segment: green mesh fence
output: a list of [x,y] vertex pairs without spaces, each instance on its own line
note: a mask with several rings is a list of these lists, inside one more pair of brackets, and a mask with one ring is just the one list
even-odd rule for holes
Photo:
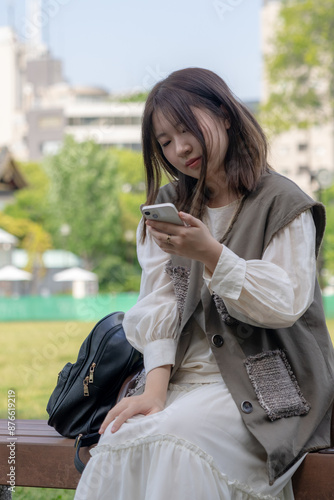
[[[17,298],[0,298],[0,321],[23,321],[46,320],[73,320],[92,321],[101,319],[105,315],[115,311],[128,311],[136,302],[138,297],[138,293],[120,293],[118,294],[101,294],[80,299],[76,299],[71,296],[55,296],[45,297],[35,296],[25,296]],[[334,318],[334,295],[323,297],[324,307],[327,319]]]
[[331,319],[334,318],[334,295],[330,295],[326,296],[323,296],[323,301],[325,313],[327,319]]
[[25,296],[17,298],[0,298],[0,321],[25,321],[48,320],[72,320],[91,321],[98,320],[109,313],[117,311],[128,311],[136,302],[138,297],[138,293],[120,293],[118,294],[101,294],[80,299],[76,299],[71,296],[52,296],[48,297],[34,296]]

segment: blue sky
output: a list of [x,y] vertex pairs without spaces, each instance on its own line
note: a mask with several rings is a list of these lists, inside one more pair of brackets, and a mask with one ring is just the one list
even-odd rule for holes
[[[190,66],[200,66],[213,70],[225,79],[237,96],[246,101],[260,98],[261,57],[260,50],[260,9],[263,0],[43,0],[43,16],[40,22],[43,26],[43,35],[54,56],[63,60],[65,76],[72,85],[99,85],[113,92],[148,90],[157,81],[174,70]],[[27,18],[25,11],[25,0],[2,0],[0,4],[0,25],[12,24],[21,38],[27,38],[35,27]]]

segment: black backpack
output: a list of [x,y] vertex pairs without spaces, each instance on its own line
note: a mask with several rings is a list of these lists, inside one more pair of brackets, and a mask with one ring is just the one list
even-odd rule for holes
[[75,460],[75,464],[80,473],[84,470],[84,465],[79,458],[79,450],[81,446],[89,446],[98,442],[100,436],[98,431],[108,411],[115,405],[119,391],[125,379],[132,373],[139,370],[143,363],[142,355],[130,345],[126,339],[122,325],[124,313],[116,312],[106,316],[98,322],[82,344],[75,364],[67,363],[58,375],[57,385],[52,393],[47,406],[49,417],[48,424],[53,427],[63,436],[76,439],[77,454]]

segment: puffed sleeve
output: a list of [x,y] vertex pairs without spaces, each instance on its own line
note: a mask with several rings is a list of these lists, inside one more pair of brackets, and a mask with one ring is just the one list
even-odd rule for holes
[[137,253],[142,272],[140,292],[137,303],[125,314],[123,325],[128,341],[138,350],[143,353],[146,373],[157,367],[170,364],[174,366],[178,339],[178,330],[179,316],[177,303],[172,282],[165,270],[165,265],[170,259],[170,255],[162,251],[148,233],[143,244],[140,238],[142,226],[142,220],[137,229]]
[[276,234],[264,252],[262,260],[251,260],[247,261],[239,257],[227,247],[223,246],[221,255],[213,274],[211,276],[206,269],[203,277],[210,291],[215,293],[222,298],[230,315],[239,320],[252,325],[270,328],[281,328],[291,326],[307,309],[313,301],[316,270],[315,243],[315,226],[310,210],[304,212]]

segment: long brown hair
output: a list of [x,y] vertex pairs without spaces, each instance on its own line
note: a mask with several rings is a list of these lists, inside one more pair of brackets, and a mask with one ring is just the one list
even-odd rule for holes
[[[225,172],[228,188],[233,193],[246,194],[254,190],[261,175],[268,168],[267,159],[267,144],[265,136],[260,126],[251,113],[233,94],[225,82],[217,75],[209,70],[198,68],[187,68],[172,73],[165,79],[155,85],[147,99],[143,116],[142,127],[142,139],[144,162],[146,173],[147,197],[146,203],[151,205],[155,202],[161,182],[161,175],[163,170],[171,181],[175,181],[176,195],[174,202],[178,209],[188,212],[197,217],[201,218],[204,207],[210,196],[205,186],[208,152],[200,124],[192,110],[195,108],[205,110],[215,118],[218,125],[227,119],[230,125],[227,131],[229,143],[224,162]],[[198,180],[179,172],[164,156],[160,146],[154,135],[152,120],[153,112],[160,110],[166,118],[173,124],[181,124],[195,136],[201,145],[203,152],[201,174]]]

